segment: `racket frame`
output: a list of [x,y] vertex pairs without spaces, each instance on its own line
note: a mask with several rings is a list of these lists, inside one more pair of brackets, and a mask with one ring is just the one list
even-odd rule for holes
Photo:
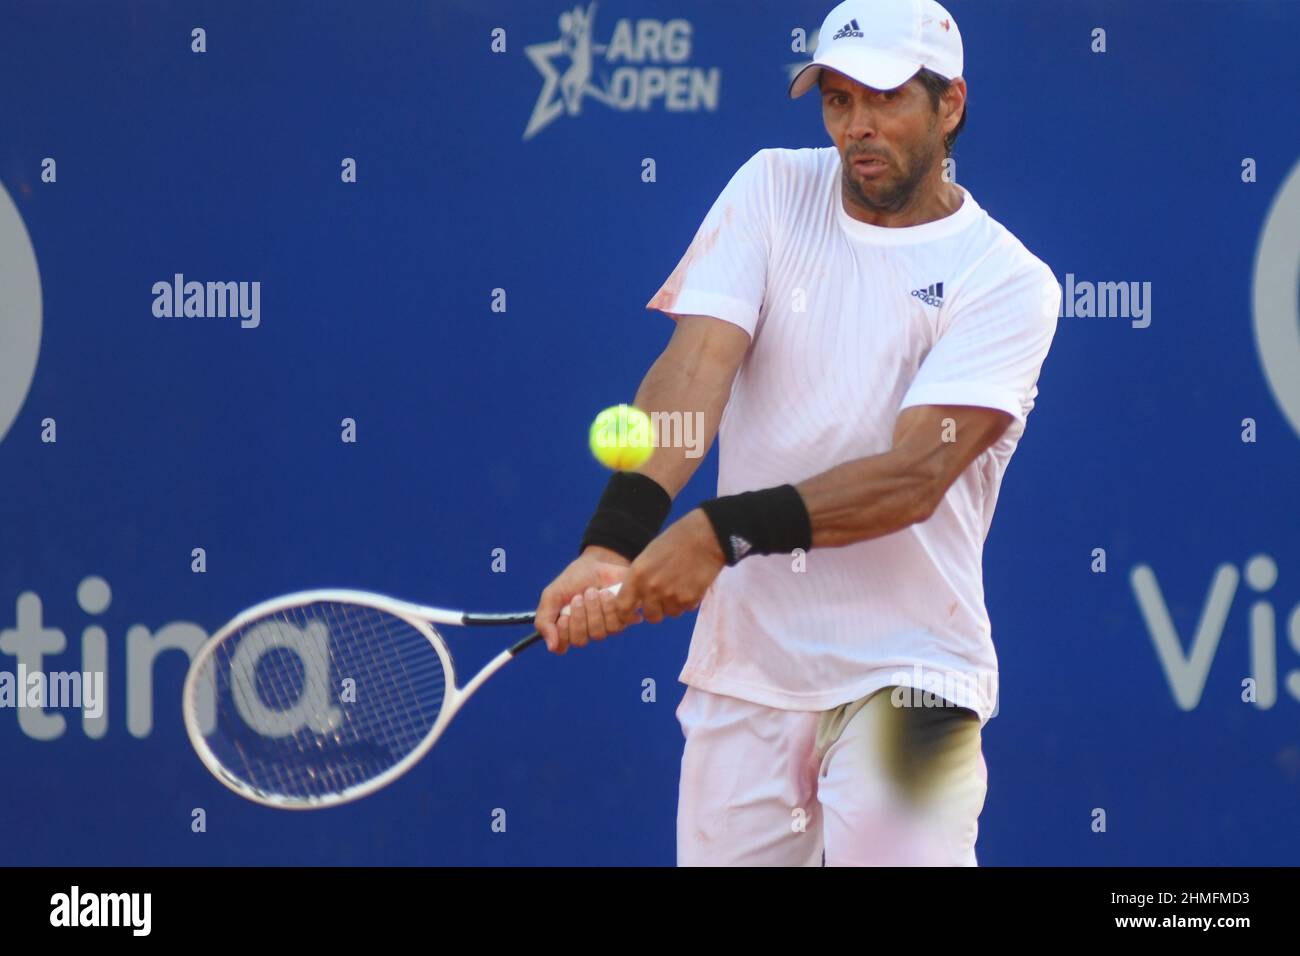
[[[433,625],[484,627],[532,624],[534,613],[478,614],[420,605],[365,591],[342,589],[317,589],[278,596],[246,609],[215,633],[202,646],[189,667],[182,693],[183,723],[192,746],[206,768],[229,789],[248,800],[276,809],[309,810],[342,805],[369,795],[398,779],[426,755],[467,699],[517,654],[541,639],[536,632],[496,655],[463,688],[457,686],[454,664],[449,650]],[[326,796],[292,797],[256,788],[226,768],[208,746],[196,715],[200,676],[227,638],[254,622],[279,612],[314,603],[344,603],[369,608],[401,618],[430,642],[441,661],[448,681],[439,715],[421,743],[392,767],[364,782]]]

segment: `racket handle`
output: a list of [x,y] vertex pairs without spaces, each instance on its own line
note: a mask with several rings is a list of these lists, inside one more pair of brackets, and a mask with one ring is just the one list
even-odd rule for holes
[[[620,582],[602,590],[602,593],[607,593],[612,596],[617,596],[621,588],[621,582]],[[561,616],[571,616],[571,611],[569,605],[566,604],[561,612]]]

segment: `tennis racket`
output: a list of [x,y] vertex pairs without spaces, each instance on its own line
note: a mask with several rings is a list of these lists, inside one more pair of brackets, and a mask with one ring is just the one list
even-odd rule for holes
[[[462,687],[456,685],[452,655],[435,625],[490,627],[533,624],[535,612],[484,614],[427,607],[355,590],[314,590],[277,597],[244,611],[212,636],[193,659],[183,688],[183,716],[189,739],[204,765],[227,787],[247,799],[278,809],[319,809],[357,800],[397,780],[428,752],[469,697],[509,661],[542,639],[536,630],[495,657]],[[617,595],[618,584],[605,590]]]

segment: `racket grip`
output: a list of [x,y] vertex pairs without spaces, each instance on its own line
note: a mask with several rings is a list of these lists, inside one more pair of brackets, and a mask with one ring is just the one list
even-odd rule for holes
[[[613,585],[602,590],[602,593],[607,593],[612,596],[616,596],[619,592],[621,588],[621,582]],[[571,611],[569,605],[566,604],[562,610],[560,616],[571,616]]]

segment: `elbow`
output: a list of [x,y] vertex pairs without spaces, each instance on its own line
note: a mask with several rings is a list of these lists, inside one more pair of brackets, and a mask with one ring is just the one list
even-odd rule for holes
[[908,499],[907,518],[907,526],[923,523],[929,520],[937,510],[945,495],[947,489],[943,476],[933,469],[919,464],[913,472]]
[[911,504],[908,514],[907,526],[924,523],[930,519],[937,509],[942,496],[937,496],[927,487],[918,490]]

